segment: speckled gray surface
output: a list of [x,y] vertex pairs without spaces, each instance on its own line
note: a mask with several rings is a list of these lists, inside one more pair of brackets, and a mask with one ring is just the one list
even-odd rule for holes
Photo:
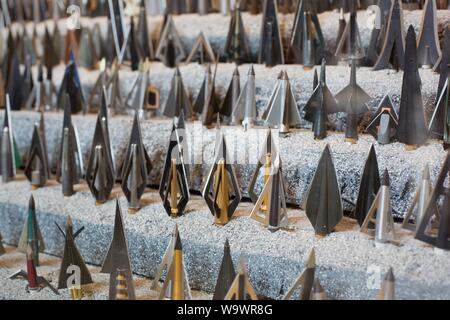
[[[318,268],[318,276],[330,297],[334,299],[374,299],[378,290],[368,288],[367,283],[372,274],[367,272],[368,268],[379,268],[382,276],[389,266],[393,267],[397,281],[396,296],[400,299],[450,299],[450,271],[447,266],[450,262],[449,253],[437,254],[433,249],[414,239],[409,231],[399,230],[397,226],[399,246],[389,245],[378,249],[369,237],[359,232],[356,223],[346,218],[337,226],[336,232],[325,238],[315,237],[312,227],[304,214],[298,210],[289,210],[290,229],[272,233],[248,217],[251,207],[248,203],[241,204],[234,219],[224,227],[215,226],[211,214],[206,210],[203,200],[196,197],[189,203],[186,215],[176,220],[167,217],[156,192],[147,192],[143,200],[146,206],[135,215],[128,215],[124,209],[124,220],[133,270],[137,274],[153,276],[168,244],[174,224],[178,223],[183,245],[185,263],[192,288],[209,292],[213,290],[218,272],[225,239],[229,238],[234,262],[242,255],[247,259],[251,281],[259,295],[278,299],[281,292],[285,292],[301,271],[309,249],[315,246]],[[80,251],[88,263],[101,264],[112,236],[115,204],[112,200],[101,206],[96,206],[85,185],[77,186],[77,192],[72,198],[64,198],[61,193],[60,186],[56,185],[34,191],[38,221],[46,243],[46,252],[60,256],[64,245],[60,234],[53,222],[63,223],[69,213],[72,217],[75,229],[83,224],[86,228],[77,240]],[[26,181],[16,181],[0,186],[0,228],[5,242],[15,245],[18,241],[26,213],[30,187]],[[125,208],[126,200],[120,197],[121,206]],[[114,196],[121,193],[115,189]]]
[[[397,143],[383,146],[377,144],[371,135],[362,135],[358,144],[352,145],[344,143],[344,133],[331,133],[324,141],[316,141],[309,130],[296,129],[286,138],[278,139],[287,185],[288,203],[300,204],[304,197],[314,173],[321,154],[326,144],[330,144],[343,196],[347,200],[355,204],[359,187],[360,174],[372,143],[375,145],[381,172],[385,167],[389,170],[392,181],[392,204],[397,216],[402,216],[406,211],[422,173],[425,164],[429,164],[433,181],[437,177],[446,154],[440,144],[435,141],[414,151],[406,152],[403,144]],[[236,173],[245,196],[253,173],[260,149],[266,134],[265,130],[253,129],[246,133],[240,127],[223,127],[230,151],[234,156],[236,163]],[[197,122],[187,122],[188,141],[191,149],[191,163],[196,164],[190,166],[190,189],[199,192],[213,160],[215,129],[207,129]],[[150,185],[155,186],[159,184],[171,129],[171,121],[164,119],[143,120],[141,125],[144,142],[154,167],[150,176]],[[117,165],[121,164],[131,129],[132,117],[118,116],[110,119],[110,132]],[[30,143],[34,123],[39,120],[39,114],[32,112],[13,112],[14,133],[21,154],[26,153]],[[62,126],[62,113],[46,113],[46,130],[50,161],[55,168],[60,143]],[[82,151],[87,164],[96,119],[94,115],[82,116],[76,115],[73,120],[78,129]],[[0,112],[0,119],[4,116]]]

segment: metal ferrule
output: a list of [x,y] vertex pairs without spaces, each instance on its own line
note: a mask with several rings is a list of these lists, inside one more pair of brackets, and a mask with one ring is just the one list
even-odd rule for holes
[[173,278],[171,284],[171,299],[174,300],[184,300],[184,287],[183,270],[182,251],[180,250],[175,250],[174,253],[173,262],[174,266],[173,273]]
[[72,300],[81,300],[83,297],[83,292],[81,286],[76,286],[69,288],[70,295]]
[[[267,153],[266,155],[265,170],[264,181],[264,185],[266,184],[268,180],[271,173],[272,163],[272,155],[271,153]],[[270,206],[270,193],[268,192],[265,196],[262,204],[260,209],[262,210],[260,211],[267,211]]]
[[115,299],[118,300],[129,300],[128,292],[127,287],[127,282],[125,274],[125,271],[121,269],[117,269],[116,286],[116,295]]
[[377,140],[379,144],[389,144],[391,140],[391,121],[390,116],[388,113],[384,113],[380,116],[380,120],[378,130],[378,135]]
[[[219,225],[224,225],[229,222],[228,214],[229,202],[229,193],[230,191],[229,186],[228,175],[226,170],[225,159],[219,160],[215,178],[215,189],[218,189],[217,206],[219,209],[219,211],[215,213],[215,223]],[[218,186],[216,185],[220,179],[220,185]]]

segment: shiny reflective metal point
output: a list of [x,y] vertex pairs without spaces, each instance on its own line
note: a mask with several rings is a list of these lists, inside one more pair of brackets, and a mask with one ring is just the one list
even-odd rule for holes
[[228,61],[234,62],[238,64],[249,62],[251,59],[251,53],[248,38],[244,26],[241,11],[241,1],[237,1],[233,12],[231,18],[224,50]]
[[278,12],[276,0],[265,0],[264,2],[263,15],[261,27],[260,45],[259,49],[258,62],[260,64],[266,64],[266,66],[271,67],[276,65],[285,63],[282,40],[278,20]]
[[159,192],[165,209],[169,216],[177,218],[183,214],[186,206],[190,198],[189,188],[183,154],[183,142],[186,137],[181,135],[176,124],[174,122],[169,145],[166,157],[159,189]]
[[130,139],[126,155],[123,161],[121,173],[122,181],[121,187],[128,201],[130,213],[134,213],[140,209],[140,200],[146,188],[148,179],[148,175],[152,168],[152,164],[143,144],[141,131],[138,113],[136,111],[134,118]]
[[299,64],[303,64],[304,68],[311,68],[316,64],[320,63],[324,57],[325,42],[323,36],[319,20],[311,2],[311,1],[302,0],[298,2],[293,26],[289,44],[287,60]]
[[255,74],[253,64],[249,69],[246,83],[233,107],[233,111],[231,115],[233,124],[242,124],[246,132],[248,128],[253,126],[257,116],[256,101],[256,89]]
[[301,123],[301,120],[299,112],[292,89],[287,73],[283,72],[278,80],[278,84],[273,91],[268,103],[263,117],[267,125],[277,128],[281,136],[287,135],[289,132],[291,127],[295,127]]
[[389,68],[396,69],[400,69],[404,70],[405,62],[405,53],[404,30],[402,2],[401,0],[392,0],[392,4],[387,24],[387,28],[385,32],[385,36],[381,51],[374,65],[373,70],[375,71]]
[[168,67],[172,68],[178,66],[180,62],[184,60],[187,55],[186,55],[182,41],[176,29],[172,16],[169,14],[165,23],[164,29],[161,35],[159,43],[156,52],[155,57],[161,61]]
[[215,223],[219,225],[224,225],[228,223],[235,211],[241,199],[241,191],[230,159],[228,153],[225,138],[222,132],[218,131],[218,135],[216,141],[215,156],[215,160],[206,180],[206,183],[202,191],[202,195],[206,202],[210,211],[215,216]]
[[262,191],[250,215],[250,217],[268,227],[269,230],[273,232],[279,229],[288,227],[288,218],[287,214],[285,184],[279,154],[275,157],[272,168],[271,163],[271,156],[269,153],[266,163],[266,168],[265,183]]
[[[159,299],[182,300],[191,300],[192,298],[191,291],[183,257],[181,241],[177,225],[176,224],[170,241],[154,279],[152,285],[151,289],[156,290],[159,294]],[[164,272],[166,272],[166,276],[162,286],[158,285]]]
[[405,66],[403,78],[403,82],[399,115],[399,120],[397,132],[397,139],[406,145],[406,149],[409,150],[425,144],[428,139],[428,131],[425,124],[424,110],[421,91],[421,82],[418,67],[416,43],[416,37],[413,25],[411,25],[408,30],[406,40]]

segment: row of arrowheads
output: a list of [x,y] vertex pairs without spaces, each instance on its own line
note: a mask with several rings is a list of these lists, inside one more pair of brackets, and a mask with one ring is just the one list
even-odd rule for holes
[[[89,97],[86,100],[76,63],[86,68],[85,59],[96,52],[89,29],[83,28],[80,44],[75,36],[69,32],[64,45],[57,27],[52,37],[47,29],[41,43],[43,50],[37,50],[32,46],[40,41],[31,41],[26,32],[17,35],[15,40],[11,30],[5,47],[3,75],[12,110],[28,109],[43,110],[63,110],[68,102],[73,113],[80,112],[86,113],[101,108],[104,86],[107,92],[109,110],[115,113],[137,110],[142,113],[159,107],[159,90],[150,86],[149,75],[150,70],[149,55],[137,55],[138,59],[133,63],[140,72],[125,98],[121,96],[119,69],[125,57],[117,56],[110,72],[106,67],[108,59],[102,59],[99,76]],[[404,70],[404,77],[398,115],[389,96],[384,97],[366,129],[371,134],[375,136],[379,143],[386,144],[397,139],[410,149],[425,144],[429,136],[443,140],[446,147],[450,142],[449,136],[444,134],[448,126],[444,116],[449,108],[447,79],[450,69],[450,30],[444,32],[443,51],[439,45],[436,23],[436,1],[427,1],[424,12],[423,31],[417,42],[413,26],[409,28],[405,40],[402,36],[403,32],[397,31],[374,33],[380,37],[386,37],[382,52],[371,52],[376,69],[396,66]],[[215,73],[207,66],[204,82],[196,100],[192,105],[184,87],[180,72],[176,69],[168,99],[161,113],[169,117],[179,117],[182,111],[186,118],[198,117],[206,125],[212,125],[219,117],[234,124],[242,124],[246,129],[257,121],[255,74],[253,68],[249,70],[245,86],[241,91],[238,70],[234,73],[224,100],[220,102],[215,89]],[[356,49],[351,46],[356,51],[349,54],[346,60],[351,64],[350,84],[334,96],[327,87],[324,56],[320,54],[308,60],[323,64],[319,75],[315,74],[313,86],[315,90],[303,109],[304,119],[311,123],[316,140],[327,136],[328,115],[335,113],[346,113],[345,137],[347,142],[356,143],[358,139],[359,123],[362,115],[368,112],[367,104],[373,99],[356,83],[356,66],[362,60]],[[287,73],[282,71],[262,118],[266,125],[278,128],[281,134],[287,134],[290,128],[300,125],[301,119]],[[440,75],[437,93],[437,101],[431,122],[427,127],[421,95],[421,85],[418,68],[433,66]],[[179,62],[178,55],[183,47],[170,14],[166,20],[157,52],[157,56],[164,61],[165,54]],[[52,68],[62,60],[56,48],[64,48],[64,59],[68,64],[58,94],[52,82]],[[393,1],[392,5],[383,9],[390,13],[386,27],[402,29],[400,1]],[[217,62],[208,42],[202,34],[189,56],[211,57],[210,63]],[[42,54],[37,80],[33,82],[31,67],[37,60],[38,51]],[[344,34],[355,32],[356,12],[351,11],[350,20]],[[297,14],[300,18],[309,13],[302,4]],[[132,40],[140,37],[132,37],[124,45],[133,46]],[[268,55],[275,59],[279,54],[262,55],[266,60]],[[266,7],[266,15],[275,10]],[[44,64],[47,70],[47,75],[42,74]],[[20,63],[26,66],[21,74]],[[397,61],[391,61],[389,57],[394,57]],[[141,26],[147,20],[142,18]],[[374,43],[382,43],[378,38]],[[136,51],[130,49],[122,52]],[[348,47],[343,44],[337,47]],[[268,62],[262,59],[259,63]]]
[[[26,270],[19,270],[10,275],[9,279],[23,279],[27,281],[26,291],[30,292],[39,291],[45,288],[52,290],[56,295],[60,295],[60,290],[68,290],[72,299],[76,300],[95,298],[96,293],[91,285],[93,282],[91,274],[75,243],[75,239],[83,231],[84,227],[74,232],[72,219],[68,216],[65,231],[57,224],[55,224],[65,239],[64,251],[59,272],[57,289],[52,285],[51,281],[37,274],[39,263],[39,252],[43,252],[45,245],[37,222],[34,198],[30,197],[28,214],[19,243],[18,251],[26,253]],[[108,251],[104,259],[100,273],[109,274],[109,300],[132,300],[136,299],[133,277],[133,272],[129,255],[121,209],[117,199],[113,237]],[[193,299],[183,257],[183,245],[176,225],[170,242],[158,268],[150,288],[160,299],[183,300]],[[241,256],[237,273],[234,266],[228,240],[225,241],[224,252],[217,279],[213,299],[218,300],[258,300],[258,296],[248,276],[245,259]],[[316,265],[315,251],[313,247],[308,255],[304,269],[286,292],[280,292],[282,299],[287,300],[295,298],[303,300],[327,300],[328,296],[315,273]],[[391,300],[395,299],[395,280],[392,268],[389,268],[376,299]],[[5,250],[0,242],[0,255],[5,254]]]
[[[129,212],[136,213],[141,207],[141,199],[147,187],[149,174],[152,170],[152,163],[143,143],[138,112],[134,117],[130,138],[124,159],[117,173],[109,136],[107,108],[104,102],[98,116],[86,171],[85,172],[76,131],[71,119],[70,107],[65,108],[60,150],[56,180],[61,183],[63,196],[72,196],[75,192],[74,186],[84,177],[96,202],[100,204],[108,201],[116,180],[120,181],[122,190],[128,201]],[[280,156],[272,136],[273,131],[269,130],[248,191],[254,206],[250,216],[273,230],[288,226],[287,216],[285,184]],[[445,183],[450,167],[450,156],[447,156],[435,188],[431,188],[429,169],[425,168],[421,184],[404,220],[404,227],[410,226],[410,220],[414,222],[417,238],[441,249],[449,249],[450,245],[445,227],[450,206],[449,196]],[[358,220],[363,232],[371,232],[375,229],[375,241],[380,242],[395,242],[394,226],[390,200],[390,178],[387,170],[380,176],[375,150],[372,146],[363,171],[354,217]],[[316,233],[327,236],[343,218],[342,198],[330,149],[327,145],[320,159],[305,201],[302,206]],[[215,150],[215,159],[204,184],[202,195],[217,225],[225,225],[230,221],[241,200],[241,190],[227,148],[226,138],[218,127]],[[182,216],[190,198],[188,173],[183,150],[188,150],[183,134],[185,128],[184,117],[174,118],[172,130],[159,189],[164,208],[171,217]],[[44,187],[51,175],[45,136],[44,115],[42,111],[40,124],[36,123],[24,171],[33,188]],[[12,134],[10,112],[7,108],[2,139],[1,167],[3,183],[12,180],[21,164],[21,158]],[[259,185],[263,185],[262,192],[257,191]]]
[[[173,67],[182,62],[214,63],[219,60],[240,63],[250,63],[254,62],[271,66],[288,63],[302,64],[306,67],[311,67],[320,62],[325,55],[326,45],[317,11],[331,10],[333,8],[319,8],[318,1],[298,1],[294,23],[282,25],[284,30],[291,28],[290,34],[284,38],[280,32],[276,0],[266,0],[263,11],[258,52],[252,52],[239,2],[232,11],[226,40],[215,52],[206,36],[201,31],[189,54],[178,31],[168,6],[155,49],[153,43],[154,34],[150,33],[148,23],[149,19],[161,20],[157,18],[148,18],[144,2],[132,13],[130,19],[125,18],[124,13],[118,4],[106,11],[110,14],[106,29],[106,37],[103,37],[102,28],[98,22],[91,23],[93,28],[80,24],[72,26],[73,19],[66,23],[67,34],[63,35],[58,24],[59,16],[52,15],[53,34],[50,34],[46,21],[44,38],[38,34],[36,24],[42,20],[38,18],[48,8],[29,8],[34,13],[35,27],[31,36],[23,30],[17,34],[16,46],[20,49],[22,62],[32,64],[40,60],[50,69],[62,60],[68,62],[68,53],[71,49],[75,51],[78,63],[81,67],[93,69],[98,67],[99,57],[105,57],[110,65],[116,58],[120,63],[128,62],[134,71],[138,69],[140,60],[159,60],[169,67]],[[402,6],[402,0],[385,0],[378,3],[376,20],[367,51],[363,48],[357,19],[359,2],[345,1],[336,6],[340,7],[337,35],[333,42],[337,44],[334,60],[346,60],[357,59],[376,70],[388,68],[404,68],[404,55],[405,51]],[[418,44],[419,65],[427,67],[438,67],[441,54],[439,39],[437,15],[437,5],[435,0],[427,0],[424,6],[423,16]],[[17,30],[21,30],[23,23],[20,19],[5,19]],[[9,52],[14,50],[12,34],[7,45]],[[347,18],[344,14],[344,10],[349,12]],[[258,6],[259,1],[251,1]]]

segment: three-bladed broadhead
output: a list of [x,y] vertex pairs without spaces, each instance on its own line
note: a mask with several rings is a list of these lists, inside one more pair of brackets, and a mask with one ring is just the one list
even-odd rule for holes
[[81,111],[85,112],[87,111],[85,101],[83,89],[81,84],[79,75],[77,67],[75,63],[75,58],[73,54],[71,54],[71,58],[67,65],[65,70],[63,79],[59,90],[58,95],[57,105],[59,110],[64,109],[64,95],[68,94],[69,98],[71,111],[73,113],[77,113]]
[[405,68],[403,77],[403,81],[397,135],[398,140],[408,146],[415,147],[422,145],[428,140],[428,131],[425,125],[425,121],[421,89],[421,80],[418,70],[416,40],[416,36],[413,25],[409,26],[406,39]]
[[404,69],[405,57],[405,48],[403,26],[403,15],[401,5],[401,0],[392,0],[392,4],[385,33],[385,37],[381,51],[375,64],[372,70],[382,70],[391,67],[395,69]]
[[152,43],[151,35],[149,32],[147,20],[147,14],[145,0],[141,0],[140,7],[138,23],[136,31],[136,39],[138,50],[140,56],[140,60],[144,60],[146,59],[153,60],[154,56],[153,44]]
[[[220,114],[227,117],[231,117],[235,106],[238,100],[241,93],[240,80],[240,75],[237,65],[234,70],[233,74],[224,99],[221,104],[219,110]],[[220,117],[217,118],[220,119]]]
[[294,23],[290,39],[287,58],[292,62],[299,64],[303,64],[304,68],[310,68],[320,61],[324,53],[325,44],[319,20],[316,13],[312,8],[311,1],[298,1]]
[[90,273],[74,241],[77,236],[84,228],[79,229],[74,235],[73,230],[73,223],[71,218],[69,214],[66,221],[64,237],[65,235],[65,241],[63,257],[61,264],[58,283],[58,289],[64,289],[66,288],[71,289],[74,284],[73,282],[68,281],[71,273],[69,268],[72,266],[75,266],[79,268],[79,276],[78,280],[79,282],[74,285],[84,285],[88,284],[93,283]]
[[251,55],[250,48],[244,26],[241,13],[240,6],[240,2],[241,1],[237,2],[233,13],[231,17],[224,51],[225,51],[228,60],[239,64],[247,62],[251,60]]
[[184,86],[180,70],[177,66],[175,69],[170,92],[163,113],[166,116],[171,118],[179,116],[182,111],[188,118],[192,116],[193,112],[191,103],[188,96]]
[[294,127],[300,124],[301,120],[297,105],[287,72],[283,72],[278,84],[275,88],[268,103],[263,117],[268,125],[278,128],[280,135],[285,135],[289,132],[291,127]]
[[48,157],[46,153],[46,149],[42,140],[44,137],[41,136],[42,134],[38,124],[36,122],[33,132],[31,144],[29,149],[27,163],[24,172],[27,178],[31,183],[32,187],[36,188],[44,186],[47,180],[50,176],[50,171],[48,165]]
[[121,170],[122,182],[122,189],[129,202],[131,210],[137,210],[140,203],[138,203],[144,192],[148,181],[148,175],[152,168],[151,161],[147,153],[143,143],[138,112],[136,110],[134,117],[134,119],[126,155],[122,164]]
[[244,87],[240,93],[233,107],[233,111],[231,115],[233,119],[233,123],[242,123],[245,130],[250,126],[252,126],[257,117],[256,102],[256,93],[255,74],[253,65],[251,65],[248,71],[247,81]]
[[172,16],[169,14],[166,21],[158,46],[155,57],[164,63],[167,67],[176,67],[180,62],[186,58],[186,55],[182,41],[178,34]]
[[427,0],[424,6],[423,13],[421,29],[418,37],[417,50],[417,55],[418,65],[424,68],[430,68],[434,66],[437,62],[442,53],[441,50],[439,40],[438,29],[437,10],[436,1],[432,0]]
[[[86,181],[90,189],[92,194],[96,199],[97,203],[103,203],[109,198],[115,179],[115,171],[111,146],[109,137],[107,117],[107,110],[101,107],[98,115],[88,163],[86,170]],[[102,115],[106,112],[106,116]]]
[[163,206],[170,217],[178,217],[184,214],[185,207],[189,201],[190,197],[188,182],[188,177],[183,155],[184,151],[189,149],[186,140],[184,118],[183,112],[181,112],[180,117],[174,118],[170,140],[166,155],[161,179],[159,187],[159,193],[163,202]]
[[285,60],[283,50],[282,39],[278,22],[276,1],[272,0],[266,0],[264,4],[263,17],[263,21],[261,27],[261,32],[258,62],[261,64],[265,63],[268,66],[274,66],[280,64],[284,64]]
[[201,31],[198,37],[197,36],[197,40],[194,44],[191,51],[186,60],[186,63],[197,62],[200,64],[210,63],[214,63],[216,60],[216,56],[206,36]]

